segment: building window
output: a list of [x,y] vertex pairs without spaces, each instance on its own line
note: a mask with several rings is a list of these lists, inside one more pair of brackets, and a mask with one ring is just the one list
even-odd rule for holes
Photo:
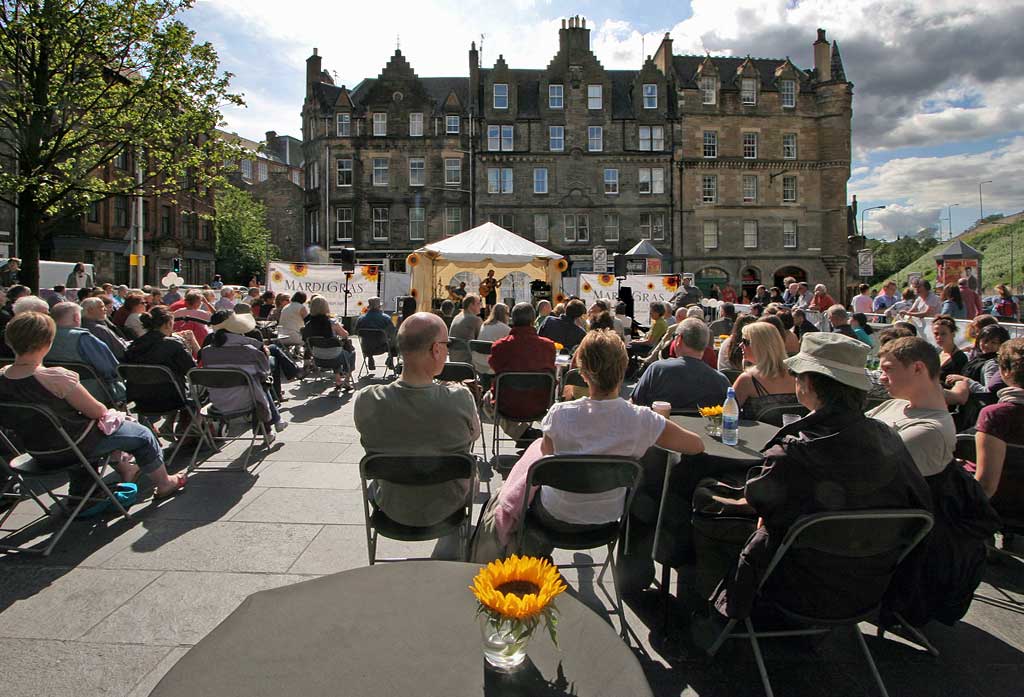
[[717,175],[704,175],[702,178],[702,203],[717,203]]
[[549,240],[549,218],[547,214],[534,214],[533,218],[534,232],[534,239],[538,242],[545,242]]
[[564,89],[562,84],[551,84],[549,87],[549,109],[563,109],[564,105]]
[[717,158],[717,147],[718,143],[717,136],[717,132],[713,131],[703,131],[703,158]]
[[336,115],[336,135],[339,137],[349,137],[351,134],[351,115],[347,113],[340,113]]
[[95,201],[90,203],[88,209],[87,218],[88,222],[93,223],[99,223],[99,203]]
[[450,236],[458,234],[461,232],[461,208],[445,208],[445,235]]
[[390,225],[389,216],[389,209],[386,207],[374,207],[372,210],[372,236],[374,241],[387,241],[389,238]]
[[421,207],[409,207],[409,240],[423,240],[425,229],[425,209]]
[[797,231],[797,224],[795,220],[783,220],[783,244],[784,248],[797,248],[798,244]]
[[514,214],[497,213],[489,214],[489,221],[511,232],[514,232],[515,218]]
[[588,151],[593,152],[599,152],[603,150],[603,128],[600,126],[588,126]]
[[619,174],[618,169],[604,169],[604,193],[617,195],[619,192]]
[[312,210],[309,215],[309,238],[311,244],[319,244],[320,240],[319,217],[319,210]]
[[493,87],[493,109],[508,109],[508,84],[496,83]]
[[642,239],[664,240],[665,227],[664,222],[664,214],[659,213],[655,214],[644,213],[640,215],[640,234]]
[[488,168],[488,193],[495,194],[509,194],[513,193],[513,172],[512,168]]
[[129,157],[127,149],[121,149],[114,159],[114,166],[119,169],[124,170],[129,170]]
[[549,150],[555,152],[560,152],[564,150],[564,126],[549,126]]
[[783,202],[794,203],[797,201],[797,177],[793,176],[783,176]]
[[446,134],[460,134],[460,115],[446,115]]
[[548,194],[548,170],[545,168],[536,168],[533,170],[534,192],[536,194]]
[[422,158],[410,158],[409,163],[409,186],[420,187],[425,186],[425,160]]
[[639,126],[639,149],[642,151],[660,151],[664,150],[664,126]]
[[603,108],[603,86],[599,84],[590,84],[587,91],[588,97],[588,110],[599,110]]
[[645,213],[640,215],[640,235],[641,239],[651,239],[652,229],[651,214]]
[[266,160],[257,160],[258,182],[266,181],[268,177],[268,166]]
[[500,144],[500,140],[501,130],[500,126],[488,126],[487,134],[488,142],[488,151],[498,151],[501,149]]
[[351,187],[353,184],[353,160],[349,158],[337,160],[337,186],[342,187]]
[[657,109],[657,84],[644,84],[642,88],[643,92],[643,109]]
[[743,157],[746,159],[756,159],[757,157],[758,134],[754,132],[744,132],[742,135],[742,139]]
[[514,128],[511,124],[506,126],[501,126],[501,151],[512,151],[514,147]]
[[386,158],[373,158],[372,163],[372,182],[373,186],[388,186],[389,182],[389,160]]
[[618,213],[612,212],[610,213],[606,213],[604,217],[604,238],[606,242],[613,242],[619,240],[620,219]]
[[705,249],[717,249],[719,245],[717,221],[703,221],[703,245]]
[[717,81],[715,77],[702,77],[700,81],[700,86],[702,97],[702,104],[707,105],[716,105]]
[[757,96],[757,87],[756,80],[752,78],[743,78],[741,82],[741,101],[743,105],[755,105]]
[[246,159],[240,161],[240,167],[242,178],[247,181],[252,181],[253,177],[252,162],[253,161]]
[[410,137],[422,137],[424,134],[423,130],[424,126],[424,115],[420,111],[415,113],[410,113],[409,132]]
[[590,238],[589,235],[589,215],[585,214],[564,214],[565,234],[565,238],[566,242],[588,242]]
[[353,238],[353,229],[352,208],[336,208],[336,241],[351,241]]
[[749,203],[756,203],[757,197],[758,180],[756,175],[743,175],[743,201]]
[[783,136],[783,159],[797,159],[797,134],[793,133],[785,133]]
[[125,196],[114,196],[114,225],[120,227],[128,227],[128,198]]
[[375,113],[372,115],[373,127],[373,136],[378,137],[387,136],[387,113]]
[[173,235],[171,207],[167,206],[161,206],[161,212],[160,231],[163,236],[167,237]]
[[642,168],[638,169],[639,194],[660,194],[664,193],[664,172],[662,168]]
[[796,106],[796,84],[794,80],[782,80],[780,83],[780,90],[782,102],[782,106],[791,108]]
[[462,161],[457,158],[445,158],[445,184],[449,186],[454,186],[461,185],[461,167]]
[[209,221],[203,221],[202,228],[202,239],[208,241],[212,239],[212,223]]
[[744,248],[749,249],[754,249],[758,247],[758,224],[756,220],[744,220]]

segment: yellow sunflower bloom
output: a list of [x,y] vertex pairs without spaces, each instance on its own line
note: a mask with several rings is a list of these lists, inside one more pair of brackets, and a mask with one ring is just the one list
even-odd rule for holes
[[479,601],[482,609],[511,619],[524,620],[535,618],[544,613],[555,597],[567,589],[557,569],[545,559],[515,556],[491,562],[477,574],[470,589]]

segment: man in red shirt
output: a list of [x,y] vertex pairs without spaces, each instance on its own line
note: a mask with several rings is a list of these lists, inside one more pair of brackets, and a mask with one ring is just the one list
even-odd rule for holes
[[969,287],[967,278],[963,277],[958,280],[958,285],[966,314],[966,319],[970,320],[982,313],[982,305],[979,295]]
[[201,308],[203,297],[199,291],[191,290],[186,293],[184,300],[184,306],[173,312],[174,320],[174,331],[180,331],[191,330],[197,342],[201,347],[210,331],[210,314]]
[[[535,314],[530,303],[516,303],[511,312],[511,327],[509,335],[493,343],[488,362],[496,377],[503,373],[514,372],[554,372],[556,350],[553,341],[539,336],[533,326]],[[518,390],[508,393],[502,399],[504,413],[511,417],[533,413],[538,410],[538,405],[546,404],[550,395],[546,390]],[[530,427],[529,423],[505,420],[501,427],[511,436],[518,438]]]
[[814,289],[813,297],[809,305],[812,308],[824,313],[831,307],[836,304],[833,298],[828,293],[825,284],[817,284]]

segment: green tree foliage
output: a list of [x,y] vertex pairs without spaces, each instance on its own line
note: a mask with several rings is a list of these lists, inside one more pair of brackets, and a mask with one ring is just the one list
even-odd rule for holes
[[262,277],[265,273],[267,261],[278,252],[270,242],[271,234],[266,224],[265,205],[255,199],[247,192],[230,185],[219,188],[216,195],[216,230],[217,234],[216,261],[217,272],[223,276],[226,283],[246,284],[252,276]]
[[[222,163],[233,158],[234,147],[210,136],[221,118],[220,109],[225,104],[242,105],[241,96],[229,93],[230,74],[218,72],[218,56],[210,43],[194,44],[194,33],[177,19],[195,0],[0,0],[0,151],[7,163],[0,170],[0,197],[19,206],[19,251],[23,261],[23,281],[36,287],[40,242],[63,222],[82,214],[91,203],[116,195],[172,195],[186,187],[206,187],[220,183]],[[142,170],[142,185],[136,183],[136,154]]]
[[932,236],[923,236],[919,233],[913,237],[904,237],[898,240],[890,242],[884,240],[868,239],[868,247],[874,251],[874,268],[875,274],[871,279],[883,279],[889,277],[936,246],[939,242]]

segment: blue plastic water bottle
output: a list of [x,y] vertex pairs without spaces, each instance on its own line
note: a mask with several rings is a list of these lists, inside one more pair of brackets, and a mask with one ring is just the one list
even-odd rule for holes
[[735,398],[735,392],[733,388],[729,387],[727,393],[726,400],[723,406],[722,423],[722,443],[729,446],[735,446],[738,442],[738,424],[740,411]]

